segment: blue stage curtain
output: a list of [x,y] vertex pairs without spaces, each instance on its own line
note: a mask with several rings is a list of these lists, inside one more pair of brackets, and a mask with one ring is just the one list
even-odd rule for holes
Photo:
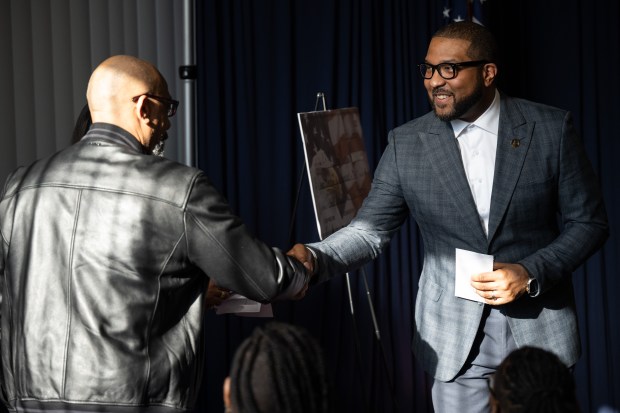
[[[318,239],[308,181],[303,176],[303,152],[296,113],[314,110],[317,92],[324,92],[328,108],[359,107],[369,165],[374,170],[385,146],[388,130],[430,110],[416,65],[423,61],[432,32],[454,17],[445,8],[455,10],[466,1],[408,0],[202,0],[197,3],[198,121],[198,162],[256,235],[271,245],[286,250],[295,242],[310,242]],[[575,273],[575,286],[584,354],[575,370],[582,411],[593,412],[604,405],[620,408],[620,295],[619,180],[620,139],[616,136],[620,88],[618,74],[620,51],[619,5],[615,0],[583,2],[578,0],[485,0],[483,22],[497,35],[503,50],[499,87],[506,93],[571,110],[601,181],[610,219],[612,235],[605,247]],[[320,341],[326,353],[341,412],[432,412],[428,378],[416,363],[410,350],[415,299],[423,247],[414,222],[407,222],[381,257],[364,268],[382,340],[376,339],[363,279],[358,273],[350,275],[355,316],[351,316],[345,276],[312,288],[304,301],[274,304],[275,318],[307,327]],[[254,327],[268,320],[208,314],[207,363],[203,395],[195,411],[222,411],[221,387],[235,349]],[[470,11],[477,13],[481,5],[476,1]]]

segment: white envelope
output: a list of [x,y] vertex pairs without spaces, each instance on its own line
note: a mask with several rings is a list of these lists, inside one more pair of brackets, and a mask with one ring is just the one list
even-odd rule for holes
[[477,294],[471,284],[471,279],[472,275],[480,273],[489,272],[493,271],[493,256],[460,249],[456,248],[455,281],[455,296],[479,302],[485,302],[484,298]]

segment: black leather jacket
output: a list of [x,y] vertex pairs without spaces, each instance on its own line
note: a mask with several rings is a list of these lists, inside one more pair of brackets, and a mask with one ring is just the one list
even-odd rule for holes
[[177,412],[191,409],[197,397],[204,360],[203,332],[204,294],[210,277],[219,285],[261,302],[294,296],[308,280],[302,265],[253,237],[201,171],[160,157],[145,155],[136,139],[124,130],[110,124],[95,124],[82,141],[52,156],[15,171],[8,179],[0,201],[1,259],[0,263],[1,315],[2,396],[11,408],[115,412]]

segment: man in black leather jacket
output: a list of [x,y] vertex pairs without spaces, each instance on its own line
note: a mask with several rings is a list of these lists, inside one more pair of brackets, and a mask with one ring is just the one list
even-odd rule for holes
[[16,170],[7,180],[0,201],[0,242],[2,397],[10,410],[22,412],[180,412],[190,410],[196,399],[204,364],[203,323],[206,289],[210,279],[225,288],[261,302],[303,297],[309,278],[302,264],[254,238],[201,171],[152,155],[160,152],[178,103],[170,97],[165,79],[153,65],[130,56],[113,56],[102,63],[90,77],[87,94],[93,125],[81,141],[47,158]]

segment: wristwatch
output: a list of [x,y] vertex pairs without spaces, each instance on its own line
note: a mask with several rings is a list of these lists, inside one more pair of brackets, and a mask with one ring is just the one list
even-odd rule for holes
[[539,284],[537,279],[533,277],[530,277],[527,283],[526,288],[527,294],[531,297],[535,297],[539,295]]

